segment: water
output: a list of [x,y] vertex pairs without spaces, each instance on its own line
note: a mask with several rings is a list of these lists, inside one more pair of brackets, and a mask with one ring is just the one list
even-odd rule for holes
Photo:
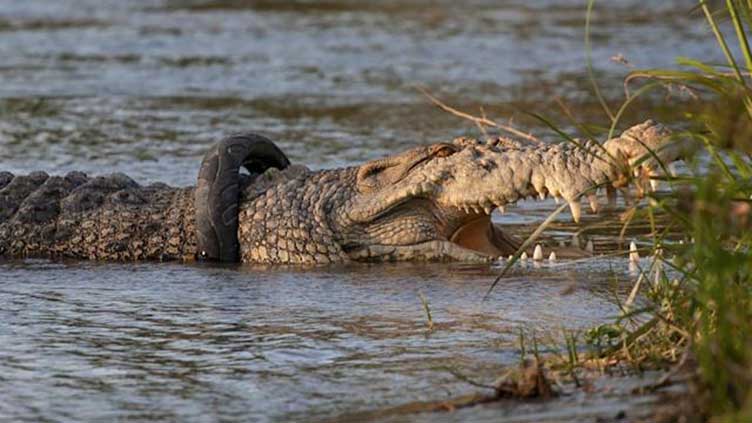
[[[473,125],[435,110],[413,87],[419,83],[446,101],[476,113],[482,104],[490,115],[545,133],[519,110],[556,113],[556,96],[562,96],[576,113],[597,116],[598,110],[584,75],[584,6],[581,1],[363,2],[340,0],[297,5],[269,1],[65,0],[0,1],[0,170],[61,173],[77,169],[94,174],[123,171],[141,182],[162,181],[179,185],[193,184],[202,152],[217,138],[234,131],[255,130],[276,139],[292,160],[320,168],[356,163],[420,143],[479,133]],[[0,421],[218,420],[326,420],[419,400],[433,400],[477,390],[453,376],[448,367],[490,383],[501,365],[518,360],[517,336],[520,326],[546,336],[598,324],[617,312],[613,294],[627,295],[629,282],[612,284],[612,267],[622,276],[627,264],[617,260],[558,268],[525,268],[504,279],[486,302],[480,301],[498,269],[452,265],[378,265],[299,270],[287,268],[222,268],[172,264],[105,264],[29,260],[0,262]],[[675,55],[716,58],[714,44],[686,1],[613,1],[598,3],[593,28],[593,60],[608,95],[618,96],[626,68],[608,59],[619,52],[639,67],[672,65]],[[436,329],[428,334],[420,293],[429,301]],[[463,418],[489,418],[489,409],[464,410]],[[631,118],[646,118],[638,109]]]
[[[200,267],[176,264],[51,263],[37,259],[0,265],[4,281],[0,287],[0,366],[5,390],[0,408],[11,416],[42,420],[91,420],[112,417],[143,419],[224,419],[250,415],[281,420],[334,417],[341,413],[398,404],[407,400],[431,400],[468,391],[471,387],[453,376],[449,368],[484,379],[495,377],[501,363],[514,363],[518,358],[517,332],[521,326],[545,333],[553,328],[584,328],[597,323],[618,311],[612,303],[613,288],[604,282],[606,272],[592,271],[583,275],[577,268],[554,272],[531,267],[502,282],[487,301],[481,301],[493,273],[487,269],[454,265],[404,265],[360,266],[311,270]],[[420,299],[421,293],[429,303],[435,327],[430,333]]]
[[[79,168],[90,172],[123,171],[143,181],[159,180],[181,185],[193,183],[201,155],[214,140],[232,131],[257,130],[278,141],[293,159],[318,168],[354,163],[418,143],[477,133],[473,125],[437,111],[413,87],[422,84],[450,103],[465,106],[475,113],[482,104],[493,117],[525,119],[515,108],[546,113],[559,109],[553,98],[560,94],[576,109],[595,103],[584,75],[584,9],[580,1],[498,2],[475,1],[470,3],[409,1],[365,6],[356,1],[332,0],[319,7],[310,3],[300,11],[263,0],[244,8],[239,1],[0,0],[0,160],[7,171],[27,171],[32,168],[60,172]],[[712,58],[717,56],[711,37],[682,1],[612,1],[599,8],[594,23],[594,65],[615,78],[604,78],[618,95],[626,68],[608,59],[619,52],[638,66],[671,65],[677,55]]]

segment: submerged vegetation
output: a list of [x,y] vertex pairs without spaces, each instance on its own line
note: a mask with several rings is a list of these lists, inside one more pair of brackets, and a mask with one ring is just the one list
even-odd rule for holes
[[[695,11],[703,14],[726,62],[719,64],[684,58],[678,58],[679,69],[633,69],[625,79],[625,100],[618,109],[612,111],[592,78],[594,92],[603,108],[606,119],[603,125],[572,123],[587,138],[610,134],[620,125],[619,118],[637,97],[654,95],[678,87],[689,97],[672,106],[683,109],[683,120],[674,136],[696,141],[702,151],[687,162],[686,170],[677,175],[662,164],[665,175],[651,177],[653,184],[660,181],[665,189],[660,194],[644,190],[644,175],[635,176],[634,187],[648,199],[632,206],[624,213],[626,225],[639,218],[652,222],[661,214],[669,217],[667,226],[654,226],[644,245],[651,245],[648,261],[644,259],[631,295],[620,304],[621,314],[611,323],[591,329],[578,340],[575,334],[566,335],[566,352],[558,363],[551,364],[576,378],[577,369],[621,365],[639,369],[660,367],[673,369],[663,378],[664,383],[679,373],[690,374],[698,396],[692,402],[700,413],[693,418],[716,421],[752,421],[752,230],[752,79],[752,51],[748,40],[752,23],[752,1],[727,0],[724,4],[700,2]],[[577,353],[577,345],[582,340],[589,346],[586,353]],[[683,240],[665,237],[669,231],[683,233]],[[590,25],[591,1],[588,7],[587,33]],[[642,294],[644,301],[635,301],[636,294]]]

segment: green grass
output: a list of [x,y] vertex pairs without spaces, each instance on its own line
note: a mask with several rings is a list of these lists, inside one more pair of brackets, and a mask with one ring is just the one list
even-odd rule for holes
[[[713,421],[752,421],[752,223],[750,210],[752,194],[752,161],[750,157],[752,128],[752,91],[749,86],[752,58],[747,33],[752,23],[752,2],[728,0],[725,5],[714,10],[702,1],[699,5],[727,63],[723,65],[712,65],[696,59],[678,58],[679,69],[651,69],[634,71],[626,80],[631,81],[638,75],[647,81],[625,104],[644,92],[660,88],[663,83],[681,84],[700,94],[697,99],[705,105],[698,112],[685,113],[689,130],[682,134],[702,142],[709,161],[705,166],[690,162],[690,176],[671,180],[671,195],[644,209],[645,213],[667,212],[672,218],[671,224],[680,228],[690,242],[683,244],[668,243],[656,236],[653,241],[655,250],[661,249],[663,254],[654,258],[650,269],[643,273],[642,289],[649,301],[647,306],[637,312],[628,309],[606,332],[606,340],[597,329],[592,341],[601,348],[604,341],[611,349],[609,353],[619,353],[644,363],[675,362],[686,353],[694,356],[697,362],[700,382],[707,393],[703,407]],[[620,341],[622,351],[613,348],[613,339]],[[740,51],[741,60],[733,54]]]
[[[680,259],[665,264],[672,267],[672,278],[662,273],[649,294],[653,307],[645,312],[659,317],[664,327],[658,336],[664,352],[676,345],[686,348],[696,357],[701,382],[708,393],[707,414],[717,421],[752,421],[752,224],[750,211],[752,194],[752,161],[750,157],[752,118],[752,92],[749,87],[752,58],[747,33],[752,23],[752,2],[728,0],[723,7],[713,10],[703,1],[699,5],[727,62],[724,66],[706,64],[698,60],[680,59],[678,63],[688,70],[670,70],[656,69],[637,71],[659,82],[669,79],[705,93],[699,99],[708,105],[697,114],[686,113],[692,129],[686,135],[701,141],[710,160],[706,169],[695,165],[691,176],[676,184],[669,200],[658,203],[655,207],[673,216],[673,223],[682,228],[692,242],[671,249]],[[739,60],[732,51],[739,51],[744,60]]]
[[[641,96],[658,94],[669,86],[678,86],[692,94],[694,101],[673,104],[684,118],[677,136],[693,139],[703,146],[705,160],[693,159],[688,164],[689,174],[676,177],[666,174],[670,193],[659,197],[648,193],[649,200],[633,206],[630,215],[652,222],[659,213],[669,216],[668,226],[684,234],[684,242],[664,238],[662,228],[656,227],[652,233],[652,260],[641,272],[632,294],[642,294],[643,301],[633,302],[634,295],[620,303],[621,313],[614,321],[591,329],[583,334],[565,333],[566,351],[560,355],[558,366],[566,373],[576,377],[576,368],[598,363],[599,368],[620,364],[639,370],[650,367],[668,368],[679,363],[694,363],[701,394],[695,401],[703,411],[699,419],[728,422],[752,422],[752,199],[752,121],[752,52],[748,41],[752,20],[752,0],[728,0],[711,4],[700,1],[696,9],[702,13],[725,61],[721,64],[710,64],[698,59],[678,58],[676,69],[635,69],[625,78],[626,98],[616,112],[610,110],[594,79],[587,36],[593,23],[591,16],[595,1],[590,0],[587,9],[586,30],[587,68],[592,80],[593,92],[603,107],[604,114],[602,122],[574,123],[587,138],[611,137],[617,127],[628,126],[619,119]],[[546,118],[538,117],[568,143],[574,138],[559,130]],[[588,346],[585,352],[577,352],[582,341]],[[606,128],[596,134],[583,128]]]

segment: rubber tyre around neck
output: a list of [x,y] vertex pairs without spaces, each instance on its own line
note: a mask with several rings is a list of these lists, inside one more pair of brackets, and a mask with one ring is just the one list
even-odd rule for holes
[[198,175],[198,180],[194,200],[196,221],[197,249],[197,259],[225,262],[237,262],[239,258],[238,223],[238,214],[240,194],[240,167],[244,167],[252,174],[260,174],[271,167],[283,169],[290,165],[288,158],[271,140],[260,135],[252,133],[245,133],[230,136],[213,145],[204,156]]

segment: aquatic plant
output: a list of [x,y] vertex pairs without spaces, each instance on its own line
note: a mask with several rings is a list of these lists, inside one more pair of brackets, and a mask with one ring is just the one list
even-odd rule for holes
[[[687,378],[700,389],[694,392],[698,397],[687,402],[686,416],[710,421],[752,421],[752,85],[752,54],[748,33],[752,25],[752,0],[709,3],[703,0],[691,12],[703,15],[726,63],[718,64],[695,59],[677,58],[678,69],[631,69],[624,81],[625,98],[616,109],[604,96],[597,83],[591,62],[589,37],[595,0],[588,1],[585,23],[586,64],[592,88],[605,117],[605,122],[579,122],[563,103],[564,115],[570,118],[569,126],[579,131],[579,137],[602,142],[610,138],[622,124],[621,119],[642,98],[650,98],[655,107],[675,109],[677,131],[672,136],[697,144],[697,155],[688,159],[686,168],[679,176],[652,151],[642,160],[655,160],[663,172],[659,175],[636,172],[629,185],[643,201],[629,202],[623,217],[622,237],[635,222],[648,222],[649,234],[641,240],[643,258],[637,265],[637,277],[628,298],[617,300],[621,312],[612,321],[581,333],[564,331],[562,349],[540,360],[547,367],[579,384],[578,371],[591,370],[663,368],[670,369],[654,387],[662,386],[675,378]],[[512,256],[488,291],[512,268],[522,254],[556,218],[566,204],[553,211]],[[432,102],[447,112],[474,122],[485,133],[484,126],[516,134],[516,128],[502,127],[484,115],[479,117],[451,108],[423,91]],[[580,142],[544,115],[529,113],[566,142]],[[531,338],[538,362],[538,340],[520,331],[520,350],[523,361]],[[685,98],[665,100],[664,91],[675,92],[677,86]],[[637,251],[624,250],[624,256],[634,256]],[[661,183],[665,189],[654,190]]]
[[[625,226],[638,217],[654,223],[657,213],[670,216],[667,226],[684,234],[684,239],[671,239],[665,236],[668,231],[654,225],[650,234],[651,256],[640,269],[632,294],[621,306],[621,313],[613,322],[592,329],[585,334],[590,353],[577,359],[572,338],[567,339],[567,367],[594,361],[612,364],[629,364],[637,368],[675,364],[675,369],[663,381],[678,373],[678,368],[696,370],[703,397],[696,401],[704,418],[720,421],[752,421],[752,230],[752,91],[751,87],[752,61],[748,32],[752,24],[752,1],[729,0],[713,9],[709,3],[701,0],[696,10],[703,14],[727,63],[715,64],[684,58],[676,59],[680,69],[633,69],[625,79],[625,100],[615,114],[602,97],[588,61],[593,86],[607,117],[608,138],[620,124],[619,117],[637,98],[671,86],[682,86],[691,96],[691,101],[676,103],[683,115],[683,129],[674,136],[695,140],[701,147],[701,154],[689,162],[685,173],[677,177],[663,165],[664,176],[649,175],[651,182],[668,182],[667,191],[660,194],[644,190],[643,174],[631,181],[635,190],[649,200],[631,206],[627,212]],[[586,30],[589,34],[593,0],[588,3]],[[635,306],[634,299],[637,292],[643,293],[645,301]],[[634,84],[641,84],[634,92],[630,91]]]

